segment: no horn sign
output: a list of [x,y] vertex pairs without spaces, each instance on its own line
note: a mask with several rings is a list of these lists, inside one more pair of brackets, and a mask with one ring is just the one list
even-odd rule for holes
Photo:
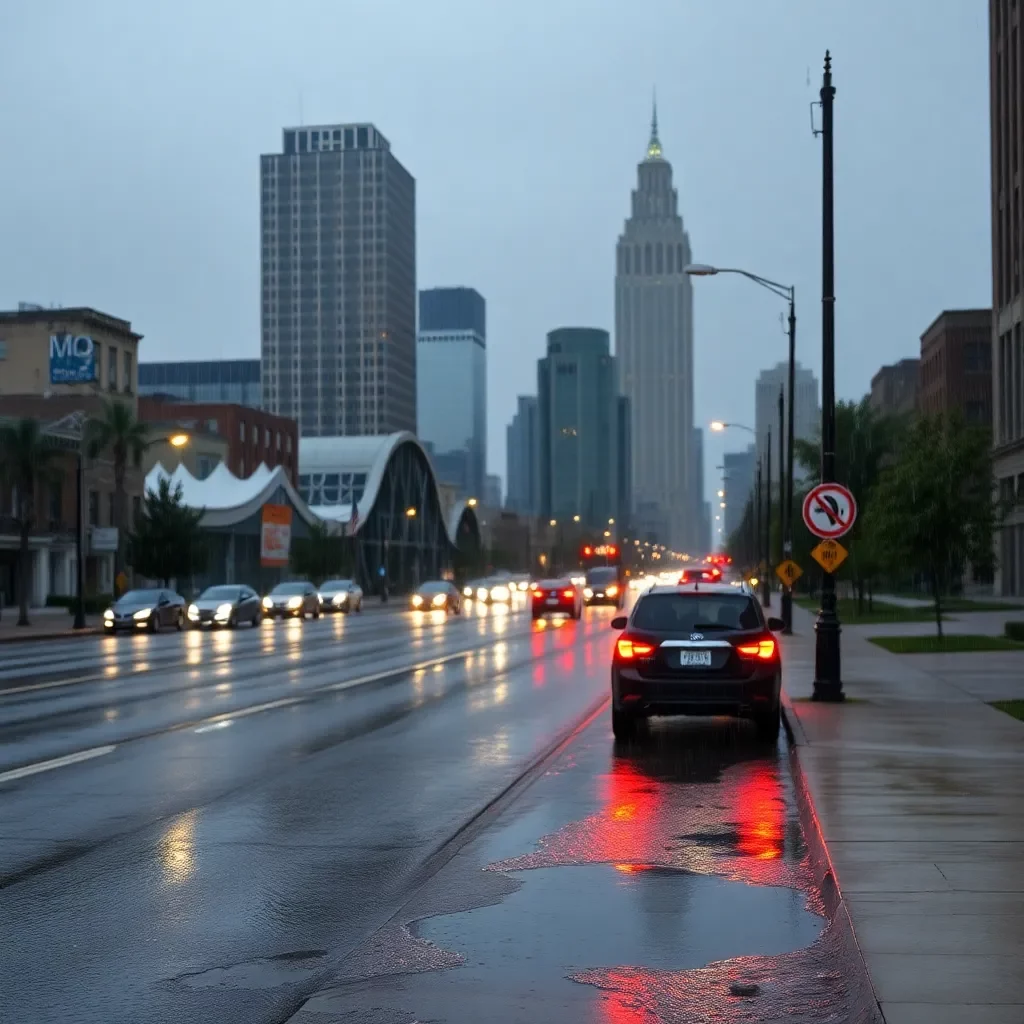
[[824,539],[834,539],[847,534],[856,521],[857,505],[852,493],[845,487],[836,483],[823,483],[814,487],[805,498],[803,505],[803,519],[808,529],[815,535]]

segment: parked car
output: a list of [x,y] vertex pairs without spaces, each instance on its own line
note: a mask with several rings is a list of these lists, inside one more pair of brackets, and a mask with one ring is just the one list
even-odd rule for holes
[[324,611],[347,613],[351,611],[362,612],[363,598],[363,590],[354,580],[346,579],[337,579],[324,582],[319,589],[319,593]]
[[103,613],[103,630],[108,633],[124,630],[135,632],[145,629],[156,633],[162,628],[172,626],[180,630],[185,626],[185,599],[170,589],[158,588],[128,591]]
[[443,610],[447,612],[460,613],[462,605],[462,597],[457,588],[451,583],[447,581],[432,581],[421,584],[411,596],[410,601],[410,607],[415,611]]
[[253,626],[258,625],[262,617],[261,602],[258,594],[251,588],[245,585],[217,585],[206,588],[188,607],[188,619],[194,627],[212,626],[216,625],[234,628],[241,622],[247,622]]
[[279,583],[262,599],[263,615],[268,618],[304,618],[307,614],[319,619],[322,608],[322,603],[319,593],[312,583],[305,581]]

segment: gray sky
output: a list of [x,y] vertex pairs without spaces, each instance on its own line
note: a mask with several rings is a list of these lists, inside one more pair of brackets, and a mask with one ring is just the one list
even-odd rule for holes
[[[820,368],[820,145],[810,134],[809,102],[817,99],[825,47],[833,49],[836,96],[837,393],[859,398],[880,364],[918,353],[920,334],[941,309],[990,305],[987,5],[979,0],[527,0],[514,4],[461,0],[176,0],[2,0],[0,15],[0,122],[5,140],[0,168],[0,308],[28,301],[87,304],[128,319],[144,334],[142,359],[242,357],[259,355],[258,155],[278,150],[284,125],[369,120],[377,125],[418,182],[418,286],[472,285],[488,303],[489,469],[505,475],[505,430],[518,393],[533,393],[546,331],[565,324],[613,328],[614,249],[647,140],[652,87],[657,87],[662,143],[673,168],[696,260],[745,268],[797,286],[799,359]],[[786,355],[775,298],[738,278],[695,280],[697,417],[752,422],[756,372]],[[710,489],[722,452],[746,442],[741,435],[709,438],[705,454]]]

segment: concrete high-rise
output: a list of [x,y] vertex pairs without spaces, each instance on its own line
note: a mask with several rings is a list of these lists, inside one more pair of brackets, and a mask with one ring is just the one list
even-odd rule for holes
[[261,371],[264,409],[297,420],[303,436],[369,435],[416,429],[416,358],[415,181],[393,154],[387,140],[370,123],[285,128],[282,153],[261,156]]
[[506,508],[525,516],[535,516],[539,513],[538,480],[538,399],[534,396],[518,396],[516,413],[507,428],[506,439]]
[[991,157],[992,288],[993,470],[998,495],[1008,510],[1001,521],[996,540],[996,593],[1008,596],[1024,596],[1024,277],[1024,208],[1019,187],[1021,166],[1024,162],[1024,131],[1020,130],[1024,110],[1024,49],[1019,21],[1020,5],[1014,0],[989,0]]
[[484,299],[474,288],[432,288],[419,293],[420,323],[417,344],[417,401],[418,435],[432,450],[437,473],[441,481],[454,487],[459,496],[482,498],[486,472],[486,309]]
[[615,297],[616,349],[623,394],[630,400],[631,418],[634,529],[644,533],[668,533],[657,538],[681,552],[699,546],[703,511],[701,496],[693,493],[694,413],[692,284],[684,269],[691,261],[690,242],[678,209],[678,192],[673,185],[672,166],[663,156],[655,109],[646,156],[638,166],[638,187],[633,191],[631,212],[617,245]]
[[745,514],[747,504],[751,499],[753,493],[756,471],[756,447],[752,444],[743,451],[725,453],[723,457],[723,487],[724,497],[719,498],[718,505],[725,502],[724,518],[717,523],[723,527],[721,536],[716,536],[717,547],[726,544],[741,525]]
[[[757,434],[756,459],[765,459],[767,435],[771,430],[773,488],[777,487],[779,479],[779,432],[778,399],[780,388],[788,402],[788,362],[779,362],[775,367],[761,371],[755,386],[755,426]],[[820,431],[820,414],[818,382],[812,371],[796,363],[795,371],[794,437],[799,440],[813,440]],[[788,453],[785,435],[783,441],[783,455],[788,465]],[[795,468],[795,475],[798,479],[804,472],[798,462]]]
[[568,522],[579,516],[582,529],[605,530],[609,518],[619,517],[619,473],[618,440],[622,435],[621,414],[629,407],[618,400],[616,360],[611,356],[608,332],[599,329],[568,327],[551,331],[547,337],[547,356],[538,361],[538,467],[540,515]]

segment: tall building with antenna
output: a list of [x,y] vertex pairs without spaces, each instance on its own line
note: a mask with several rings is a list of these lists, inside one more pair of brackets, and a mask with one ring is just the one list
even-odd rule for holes
[[636,533],[652,533],[678,551],[697,550],[703,539],[703,485],[698,466],[694,420],[692,283],[683,270],[691,261],[691,246],[679,211],[671,164],[665,159],[659,135],[655,103],[647,152],[638,166],[638,183],[632,194],[631,211],[617,245],[615,292],[615,332],[622,393],[628,398],[631,411],[633,517]]

